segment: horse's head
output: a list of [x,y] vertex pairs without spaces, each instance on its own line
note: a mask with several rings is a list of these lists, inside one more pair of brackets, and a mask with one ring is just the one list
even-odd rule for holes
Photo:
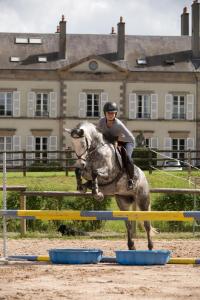
[[77,166],[81,168],[84,168],[86,164],[86,160],[89,150],[91,146],[92,139],[86,127],[79,125],[76,128],[72,129],[65,129],[65,131],[69,133],[71,135],[73,147],[75,151],[76,155],[78,159],[77,162]]

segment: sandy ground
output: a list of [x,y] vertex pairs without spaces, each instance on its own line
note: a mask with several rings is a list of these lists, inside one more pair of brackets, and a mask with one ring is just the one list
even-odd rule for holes
[[[48,300],[52,299],[95,300],[110,299],[114,300],[123,299],[150,299],[148,300],[165,299],[169,300],[200,299],[200,266],[186,265],[144,266],[123,266],[115,264],[79,265],[52,265],[48,263],[30,262],[10,262],[8,265],[0,264],[0,300],[7,299],[35,299]],[[48,255],[48,249],[55,248],[100,248],[104,251],[104,255],[110,255],[114,256],[114,250],[118,249],[126,249],[126,244],[124,240],[94,240],[39,239],[24,239],[14,240],[10,239],[8,242],[8,249],[9,255],[25,254],[30,255]],[[200,257],[199,250],[199,240],[170,240],[154,241],[154,249],[168,249],[172,251],[172,257]],[[136,241],[137,249],[146,249],[146,241],[141,239]],[[0,249],[2,249],[2,240],[0,244]]]

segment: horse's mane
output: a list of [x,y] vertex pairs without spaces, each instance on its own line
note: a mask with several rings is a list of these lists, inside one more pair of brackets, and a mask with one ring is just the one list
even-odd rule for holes
[[102,133],[99,130],[94,124],[87,121],[84,121],[80,123],[76,126],[79,129],[83,129],[84,131],[85,136],[89,139],[92,143],[93,144],[97,145],[104,142],[104,138]]

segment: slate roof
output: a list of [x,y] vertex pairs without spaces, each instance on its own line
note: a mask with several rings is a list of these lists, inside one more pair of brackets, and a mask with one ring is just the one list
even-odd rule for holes
[[[67,34],[66,41],[66,50],[67,56],[66,60],[60,60],[58,56],[59,48],[59,34],[17,33],[0,33],[0,69],[26,69],[53,70],[67,66],[81,59],[92,55],[101,56],[111,62],[131,71],[158,71],[181,72],[192,72],[197,71],[200,64],[200,60],[192,60],[191,43],[191,37],[187,36],[136,36],[126,35],[125,40],[125,59],[122,61],[117,61],[116,50],[117,52],[117,35],[75,34]],[[43,44],[15,44],[15,37],[36,38],[41,38]],[[136,58],[146,58],[148,64],[142,67],[137,65]],[[10,56],[17,56],[21,58],[21,63],[10,62]],[[47,56],[48,63],[38,63],[38,56]],[[175,59],[175,65],[166,64],[166,59],[171,60]]]

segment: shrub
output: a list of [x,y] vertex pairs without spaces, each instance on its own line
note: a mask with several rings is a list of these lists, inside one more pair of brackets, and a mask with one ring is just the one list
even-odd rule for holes
[[[190,194],[166,194],[164,195],[159,196],[161,197],[156,198],[152,204],[152,210],[163,211],[189,211],[194,210],[194,196]],[[169,221],[171,222],[165,222],[165,223],[164,227],[161,222],[156,222],[156,226],[165,231],[182,231],[191,230],[192,228],[192,224],[187,222],[173,221]],[[196,196],[197,203],[196,210],[200,210],[200,196]]]
[[[135,164],[143,170],[148,170],[149,168],[149,160],[150,158],[155,159],[157,156],[155,152],[149,152],[151,151],[147,148],[135,148],[134,153],[133,151],[134,160]],[[152,160],[151,163],[151,165],[155,166],[156,164],[156,160]],[[151,158],[150,156],[151,154]]]
[[[106,210],[111,202],[111,198],[105,198],[103,202],[96,201],[91,197],[52,197],[32,196],[28,196],[26,201],[26,205],[28,210]],[[58,228],[60,224],[65,223],[62,221],[53,221],[31,220],[27,220],[27,230],[32,231],[47,231]],[[104,221],[68,221],[68,226],[85,231],[89,231],[98,229],[102,227]],[[15,192],[9,192],[7,198],[7,209],[19,209],[19,193]],[[20,220],[12,219],[8,219],[7,223],[8,231],[19,231],[20,227]],[[38,190],[38,186],[37,189],[32,190]]]

